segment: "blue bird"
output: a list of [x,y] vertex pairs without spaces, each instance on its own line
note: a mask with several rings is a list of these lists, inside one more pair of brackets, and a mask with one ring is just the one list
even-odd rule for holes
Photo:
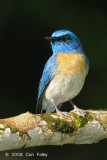
[[62,103],[69,101],[73,106],[75,110],[79,112],[80,114],[84,115],[85,110],[84,112],[82,109],[77,108],[71,100],[76,96],[78,95],[82,88],[84,84],[86,76],[88,72],[89,66],[89,62],[87,56],[86,56],[81,43],[77,36],[72,32],[68,30],[58,30],[53,33],[51,37],[45,37],[50,41],[53,53],[51,57],[48,60],[44,68],[42,76],[40,80],[38,96],[36,109],[37,113],[50,113],[55,111],[60,112],[59,109],[60,108]]

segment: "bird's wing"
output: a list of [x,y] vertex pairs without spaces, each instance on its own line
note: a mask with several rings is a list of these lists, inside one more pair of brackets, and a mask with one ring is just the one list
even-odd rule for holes
[[37,113],[41,113],[42,111],[42,105],[43,95],[45,90],[47,86],[50,82],[54,76],[55,74],[56,68],[57,70],[56,57],[57,59],[56,55],[52,55],[47,62],[44,68],[44,69],[41,79],[40,78],[39,89],[37,101],[36,111]]

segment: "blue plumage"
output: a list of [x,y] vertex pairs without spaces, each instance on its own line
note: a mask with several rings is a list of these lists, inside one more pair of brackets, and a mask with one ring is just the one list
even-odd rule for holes
[[55,71],[57,66],[56,63],[56,59],[57,55],[54,55],[50,57],[45,66],[43,72],[42,76],[40,80],[39,91],[38,96],[38,98],[39,100],[42,95],[45,89],[48,84],[52,79],[55,73],[53,72]]
[[67,30],[57,30],[59,31],[55,31],[52,35],[51,37],[60,37],[68,35],[70,36],[70,39],[66,41],[58,41],[55,43],[51,42],[51,43],[53,54],[62,53],[73,53],[77,52],[80,53],[84,53],[81,43],[77,36],[72,32]]
[[[65,102],[75,97],[79,92],[82,88],[88,71],[88,59],[86,55],[85,54],[80,41],[76,35],[70,31],[66,30],[58,30],[53,33],[51,37],[46,37],[46,39],[49,39],[52,47],[53,54],[49,59],[46,64],[44,68],[42,76],[40,80],[38,96],[36,110],[37,108],[37,113],[43,113],[43,109],[44,110],[48,113],[53,112],[55,109],[52,103],[52,99],[57,107],[60,103],[61,103]],[[64,61],[63,57],[67,58]],[[68,55],[68,56],[63,56],[64,54]],[[71,68],[73,68],[69,71],[67,71]],[[62,59],[59,59],[59,55],[60,57]],[[72,58],[68,58],[66,57],[72,57]],[[73,56],[69,56],[70,55],[75,55]],[[79,66],[81,67],[79,69],[78,65]],[[64,68],[65,69],[67,70],[65,72]],[[75,61],[72,59],[73,57]],[[63,70],[64,72],[60,71]],[[65,64],[63,63],[66,62]],[[69,66],[68,68],[66,67]],[[75,70],[75,75],[74,73]]]
[[42,76],[40,80],[39,89],[38,96],[37,100],[39,104],[39,108],[38,109],[42,108],[40,107],[42,104],[42,98],[44,91],[46,87],[52,79],[54,77],[57,66],[56,61],[57,55],[52,55],[49,59],[45,65]]

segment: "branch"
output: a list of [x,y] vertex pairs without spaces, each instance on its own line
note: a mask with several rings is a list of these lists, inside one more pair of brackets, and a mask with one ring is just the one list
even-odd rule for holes
[[20,148],[24,146],[27,147],[39,146],[44,145],[61,145],[69,143],[80,144],[87,144],[96,143],[101,140],[107,138],[107,111],[91,111],[87,110],[85,116],[83,117],[79,115],[75,112],[68,113],[69,117],[67,117],[64,115],[55,113],[45,114],[41,114],[35,115],[28,112],[15,117],[4,119],[0,119],[0,151],[1,151]]

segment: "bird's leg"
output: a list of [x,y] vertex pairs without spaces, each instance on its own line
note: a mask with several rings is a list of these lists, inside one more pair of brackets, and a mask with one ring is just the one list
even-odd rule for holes
[[58,109],[60,109],[62,107],[62,103],[58,105]]
[[79,114],[83,116],[85,116],[86,112],[83,110],[79,108],[70,100],[69,101],[72,105],[74,109],[71,111],[69,112],[77,111],[78,113]]
[[60,113],[61,112],[57,107],[55,104],[54,100],[52,99],[51,101],[53,105],[54,106],[57,113]]
[[[56,113],[63,114],[63,115],[72,119],[71,116],[69,116],[67,112],[63,112],[59,110],[55,104],[54,100],[52,99],[51,101],[54,107],[55,107]],[[61,105],[60,108],[62,105],[61,103]]]

